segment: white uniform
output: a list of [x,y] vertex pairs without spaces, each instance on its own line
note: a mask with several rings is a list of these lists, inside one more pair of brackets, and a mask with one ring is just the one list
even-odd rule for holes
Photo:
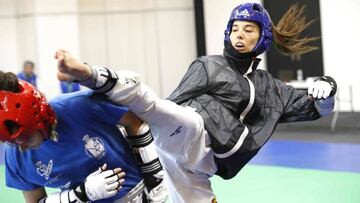
[[189,203],[193,202],[200,203],[209,203],[213,201],[215,196],[211,188],[211,184],[209,178],[214,175],[217,169],[214,159],[214,155],[210,145],[210,139],[204,127],[204,123],[202,117],[193,108],[180,106],[168,100],[160,99],[148,88],[140,83],[138,76],[133,73],[125,71],[116,72],[120,78],[115,87],[107,94],[111,100],[120,104],[127,106],[133,112],[149,124],[153,134],[160,160],[166,172],[165,179],[171,202],[180,203]]

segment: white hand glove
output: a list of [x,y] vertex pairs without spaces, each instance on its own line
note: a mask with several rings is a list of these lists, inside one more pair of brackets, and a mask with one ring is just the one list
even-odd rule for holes
[[313,82],[308,89],[308,95],[313,97],[315,99],[324,99],[328,98],[332,90],[331,84],[325,81],[318,80],[318,81]]
[[123,171],[122,173],[120,168],[117,168],[113,170],[105,170],[106,168],[106,164],[104,164],[104,166],[100,168],[96,171],[92,173],[86,178],[85,183],[84,182],[86,194],[89,200],[94,201],[96,200],[108,198],[113,196],[116,195],[121,188],[121,186],[124,182],[123,176],[124,178],[125,174]]
[[146,186],[144,191],[149,202],[150,203],[164,203],[168,199],[168,195],[167,190],[163,179],[162,182],[150,191],[147,191]]

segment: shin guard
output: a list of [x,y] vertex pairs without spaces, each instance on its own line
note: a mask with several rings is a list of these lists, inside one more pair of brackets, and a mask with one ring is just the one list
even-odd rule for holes
[[144,122],[139,129],[137,135],[126,135],[126,139],[131,148],[132,148],[141,171],[144,177],[145,186],[150,190],[155,187],[161,182],[163,178],[164,172],[154,145],[154,140],[148,125]]

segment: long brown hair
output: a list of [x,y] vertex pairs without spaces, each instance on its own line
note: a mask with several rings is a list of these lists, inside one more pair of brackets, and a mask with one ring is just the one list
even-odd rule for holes
[[278,49],[281,53],[286,55],[297,54],[304,54],[319,48],[308,44],[319,39],[321,37],[311,37],[305,36],[307,37],[300,38],[299,34],[316,20],[312,20],[308,21],[304,15],[305,4],[301,7],[297,4],[292,5],[282,17],[279,21],[275,27],[273,24],[272,29],[275,43]]

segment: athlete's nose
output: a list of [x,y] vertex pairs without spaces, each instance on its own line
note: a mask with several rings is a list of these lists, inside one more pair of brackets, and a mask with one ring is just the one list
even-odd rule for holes
[[244,37],[243,33],[244,32],[240,31],[237,36],[237,39],[243,39]]

